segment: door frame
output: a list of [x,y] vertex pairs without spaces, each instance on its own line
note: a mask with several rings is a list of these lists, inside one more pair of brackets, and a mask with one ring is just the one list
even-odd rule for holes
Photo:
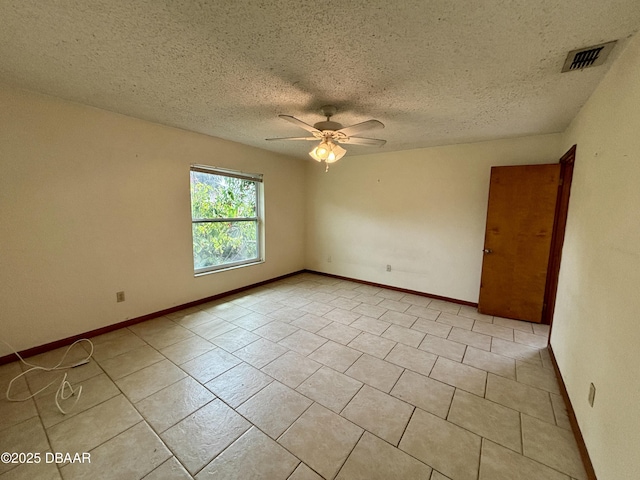
[[542,318],[542,323],[550,325],[552,324],[555,308],[563,244],[564,242],[566,225],[567,221],[571,187],[575,160],[576,145],[573,145],[561,158],[559,162],[561,165],[560,182],[556,206],[555,218],[552,236],[550,253],[544,299]]

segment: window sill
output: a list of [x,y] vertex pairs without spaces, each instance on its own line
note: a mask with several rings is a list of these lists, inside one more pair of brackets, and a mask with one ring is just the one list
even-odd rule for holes
[[227,267],[223,267],[211,270],[195,273],[194,272],[194,277],[199,277],[217,273],[224,272],[231,270],[252,266],[264,263],[264,259],[258,259],[260,260],[253,261],[249,263],[245,263],[238,265],[232,265]]

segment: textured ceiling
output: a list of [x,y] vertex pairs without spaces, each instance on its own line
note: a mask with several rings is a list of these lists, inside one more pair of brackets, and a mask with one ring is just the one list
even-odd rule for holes
[[[581,0],[391,1],[193,0],[0,0],[0,82],[157,122],[305,158],[310,146],[305,142],[266,142],[264,138],[305,134],[293,125],[277,118],[277,114],[291,114],[311,124],[322,119],[318,111],[323,104],[335,104],[339,110],[334,119],[345,126],[372,118],[385,122],[386,128],[367,135],[386,139],[385,151],[563,131],[582,106],[633,33],[640,28],[640,2],[636,0]],[[568,50],[616,39],[620,40],[606,64],[579,72],[559,73]],[[347,146],[350,155],[382,151],[375,147]]]

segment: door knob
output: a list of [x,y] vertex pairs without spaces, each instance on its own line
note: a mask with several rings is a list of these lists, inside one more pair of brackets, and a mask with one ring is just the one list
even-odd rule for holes
[[492,251],[491,249],[484,248],[486,249],[483,249],[483,251],[485,254],[489,254],[493,252]]

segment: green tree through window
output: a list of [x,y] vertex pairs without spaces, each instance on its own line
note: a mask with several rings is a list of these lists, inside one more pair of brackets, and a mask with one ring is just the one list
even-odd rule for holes
[[193,166],[191,170],[191,195],[194,271],[198,273],[259,261],[261,256],[259,206],[261,175],[247,174]]

